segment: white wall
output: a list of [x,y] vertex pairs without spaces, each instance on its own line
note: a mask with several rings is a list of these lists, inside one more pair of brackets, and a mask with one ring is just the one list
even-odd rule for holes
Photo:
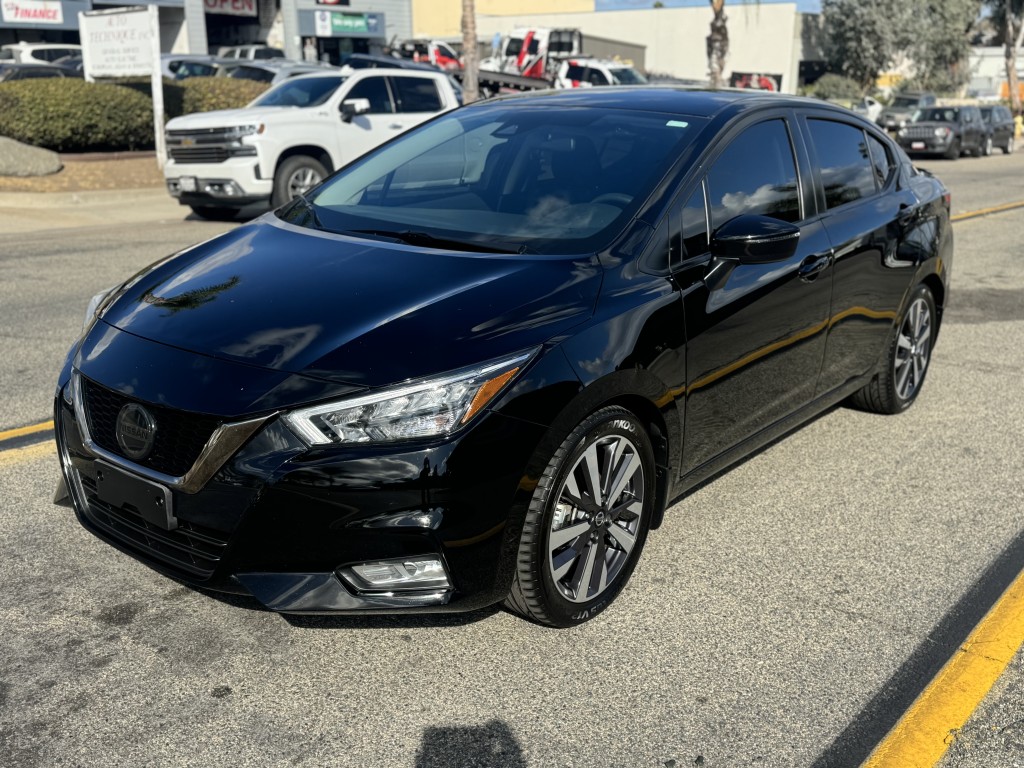
[[[710,6],[690,8],[668,8],[580,13],[534,14],[526,16],[477,16],[478,35],[481,40],[489,39],[495,32],[507,33],[516,27],[575,27],[582,30],[585,42],[587,34],[646,46],[646,67],[648,71],[690,79],[707,79],[706,39],[712,15]],[[796,91],[800,42],[799,35],[799,17],[796,3],[758,3],[726,4],[730,42],[730,53],[726,65],[726,79],[732,71],[783,74],[782,91],[791,93]]]

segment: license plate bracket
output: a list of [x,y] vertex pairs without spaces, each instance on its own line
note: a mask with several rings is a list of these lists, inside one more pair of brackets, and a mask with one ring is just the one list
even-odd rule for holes
[[166,530],[174,530],[179,525],[173,509],[173,495],[169,488],[124,471],[113,465],[96,459],[94,466],[96,481],[96,495],[102,501],[119,509],[136,512],[145,520]]
[[193,176],[183,176],[179,178],[179,183],[180,191],[191,193],[196,192],[198,187],[197,181],[197,177]]

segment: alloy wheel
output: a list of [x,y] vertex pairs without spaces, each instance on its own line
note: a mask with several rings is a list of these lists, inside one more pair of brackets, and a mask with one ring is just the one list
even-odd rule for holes
[[894,376],[896,395],[905,402],[913,396],[923,380],[930,356],[932,325],[931,311],[925,299],[918,297],[911,305],[901,325],[897,341],[897,347],[894,363]]
[[300,167],[288,178],[287,187],[289,195],[289,199],[293,199],[306,192],[314,186],[322,181],[323,177],[314,169],[307,167]]
[[614,582],[631,556],[639,531],[644,501],[644,470],[638,447],[623,435],[606,435],[588,446],[578,458],[564,479],[556,497],[548,539],[548,567],[551,578],[561,595],[572,603],[582,603],[593,599],[607,590]]

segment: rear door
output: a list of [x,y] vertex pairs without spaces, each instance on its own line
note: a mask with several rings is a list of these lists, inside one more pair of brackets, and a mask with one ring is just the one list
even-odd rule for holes
[[[777,111],[762,119],[753,118],[732,131],[710,157],[704,182],[707,195],[707,217],[702,226],[703,194],[689,196],[679,210],[681,223],[673,252],[685,251],[685,259],[674,274],[684,297],[687,344],[686,351],[687,387],[683,472],[694,470],[812,401],[822,360],[830,300],[830,244],[815,209],[806,181],[810,171],[789,111]],[[769,263],[745,264],[711,257],[707,235],[742,214],[759,214],[799,225],[800,237],[793,255]]]
[[918,201],[912,192],[898,185],[897,160],[890,144],[874,131],[832,113],[802,112],[801,122],[808,139],[808,148],[816,166],[815,193],[825,226],[834,250],[834,263],[830,278],[833,289],[825,357],[818,385],[818,394],[829,392],[876,368],[910,278],[908,263],[898,251],[901,241],[916,222]]

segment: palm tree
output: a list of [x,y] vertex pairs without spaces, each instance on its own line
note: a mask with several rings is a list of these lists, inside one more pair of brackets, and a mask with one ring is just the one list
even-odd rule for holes
[[1015,116],[1021,113],[1022,105],[1017,74],[1017,51],[1020,47],[1024,36],[1024,0],[995,0],[992,4],[993,15],[998,23],[1002,33],[1004,46],[1004,55],[1011,108]]
[[475,0],[462,0],[462,48],[464,72],[463,79],[464,102],[469,103],[479,99],[478,72],[478,49],[475,16]]
[[727,18],[724,11],[725,0],[709,0],[713,13],[709,34],[706,39],[710,87],[717,89],[724,86],[723,75],[724,68],[729,49],[729,39],[727,25]]

